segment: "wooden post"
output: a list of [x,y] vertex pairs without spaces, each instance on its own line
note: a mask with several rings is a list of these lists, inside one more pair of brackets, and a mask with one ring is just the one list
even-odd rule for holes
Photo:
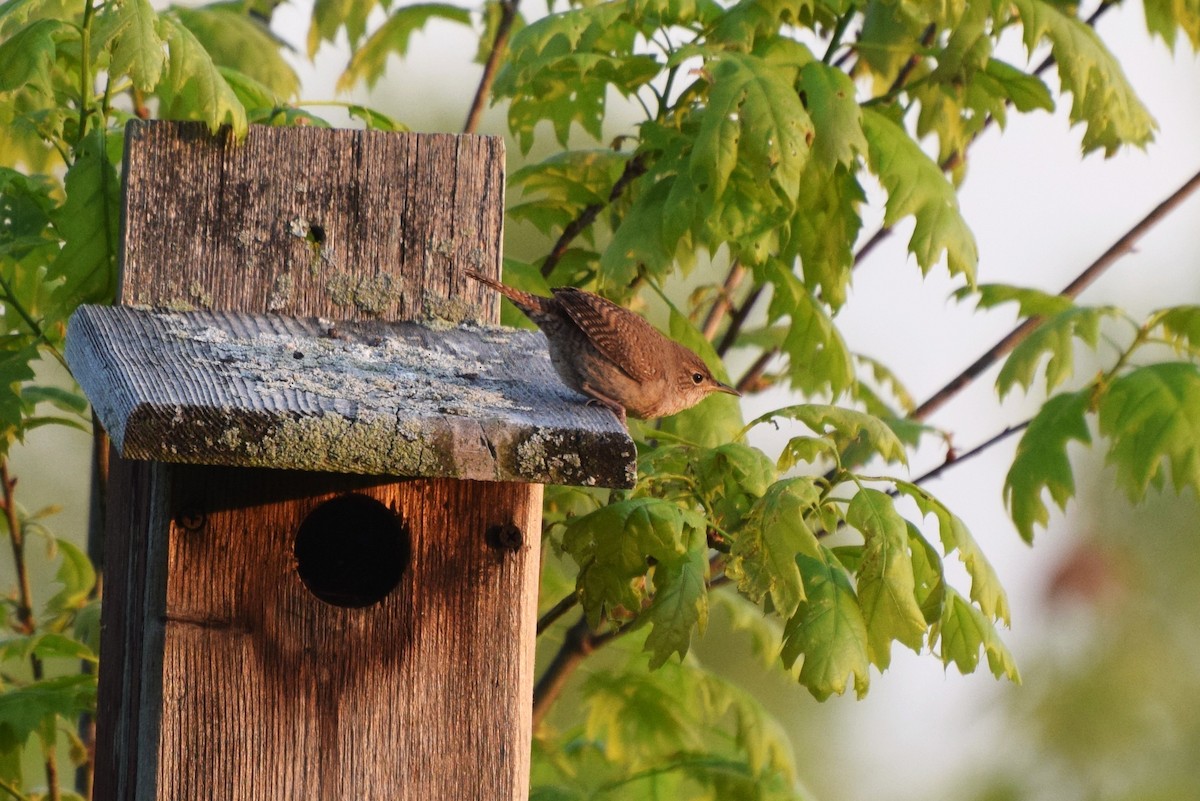
[[[533,652],[539,565],[541,483],[371,476],[344,461],[330,473],[240,466],[232,446],[216,465],[170,464],[170,427],[160,430],[162,461],[134,461],[112,453],[109,486],[95,794],[99,801],[145,799],[390,799],[525,799],[528,792]],[[127,130],[121,302],[170,309],[201,309],[320,318],[330,339],[348,324],[358,346],[372,320],[495,323],[497,304],[462,269],[499,274],[503,176],[503,146],[495,138],[253,127],[245,143],[210,137],[196,124],[134,122]],[[138,383],[121,372],[147,366],[103,362],[94,313],[72,321],[67,354],[106,426],[135,439],[136,414],[119,420],[101,398]],[[297,356],[296,380],[278,389],[282,409],[248,401],[264,427],[294,423],[312,405]],[[194,440],[223,441],[216,413],[190,414],[181,401],[173,420]],[[353,425],[360,411],[332,401],[319,420],[341,412]],[[132,361],[153,361],[185,358],[164,347]],[[632,448],[618,474],[596,483],[627,483]],[[188,402],[207,403],[205,386],[192,384]],[[202,447],[178,458],[204,462]],[[442,466],[433,475],[466,475]]]

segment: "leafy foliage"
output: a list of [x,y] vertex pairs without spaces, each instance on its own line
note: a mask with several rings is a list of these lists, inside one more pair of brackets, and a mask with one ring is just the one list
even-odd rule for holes
[[[730,353],[753,365],[737,384],[748,393],[780,385],[801,396],[744,424],[737,399],[722,394],[663,423],[634,425],[640,456],[639,485],[630,492],[548,489],[544,522],[562,609],[578,602],[591,645],[609,643],[621,659],[579,681],[580,717],[536,732],[532,798],[797,798],[788,744],[761,706],[702,666],[693,647],[716,605],[727,611],[763,660],[789,672],[816,698],[868,691],[872,669],[887,670],[895,642],[971,673],[985,660],[994,676],[1020,676],[996,629],[1011,615],[999,578],[961,518],[923,488],[900,476],[861,474],[863,464],[901,467],[930,426],[889,367],[849,351],[836,317],[848,297],[869,188],[881,188],[885,226],[912,220],[907,252],[923,274],[942,264],[984,310],[1010,301],[1038,326],[1011,352],[996,381],[1001,397],[1042,386],[1051,396],[1029,422],[1004,485],[1004,499],[1023,538],[1076,492],[1067,445],[1102,440],[1122,486],[1134,499],[1166,483],[1200,491],[1200,313],[1194,305],[1160,310],[1124,335],[1122,313],[1025,288],[973,284],[980,254],[956,195],[974,139],[992,122],[1052,108],[1067,92],[1084,153],[1147,145],[1156,126],[1111,53],[1074,6],[1040,0],[841,4],[800,0],[606,0],[570,3],[527,21],[508,0],[473,5],[316,0],[308,30],[307,55],[342,37],[352,50],[338,89],[375,85],[431,24],[469,26],[481,35],[475,59],[500,56],[492,90],[522,153],[539,155],[511,173],[509,218],[551,243],[544,258],[509,258],[509,281],[541,292],[549,282],[591,285],[619,302],[665,310],[670,334],[699,353],[722,379]],[[327,125],[295,102],[300,84],[269,24],[274,1],[157,9],[146,0],[107,0],[75,7],[35,0],[0,2],[0,306],[0,464],[7,465],[7,447],[41,424],[87,427],[86,404],[74,391],[40,384],[32,364],[40,357],[59,358],[66,320],[78,303],[108,301],[116,283],[122,124],[132,116],[193,119],[243,135],[250,123]],[[95,661],[95,574],[81,550],[52,538],[57,589],[15,605],[0,653],[9,685],[0,694],[0,781],[23,785],[19,756],[33,745],[45,754],[95,700],[91,674],[40,672],[36,665]],[[1180,35],[1200,47],[1200,20],[1193,3],[1145,2],[1147,28],[1172,45]],[[1019,27],[1028,54],[1048,44],[1059,78],[1053,91],[1034,68],[994,58],[999,39]],[[1081,344],[1112,360],[1083,387],[1076,380],[1075,354]],[[380,130],[403,130],[403,123],[359,104],[344,104],[350,116]],[[686,307],[663,292],[677,276],[698,282]],[[962,563],[970,590],[952,587],[945,566],[952,554]],[[26,515],[13,535],[44,533],[37,515]],[[804,428],[772,441],[764,424]],[[1143,363],[1167,345],[1180,360]],[[557,148],[538,147],[548,129]]]

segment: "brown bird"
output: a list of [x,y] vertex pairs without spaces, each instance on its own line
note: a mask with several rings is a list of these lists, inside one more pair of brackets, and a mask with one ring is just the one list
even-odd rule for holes
[[741,393],[714,378],[703,360],[691,350],[667,338],[637,314],[595,294],[572,287],[553,288],[551,298],[515,289],[472,271],[465,272],[508,298],[542,330],[548,342],[551,361],[563,383],[613,411],[624,425],[627,413],[635,418],[650,419],[667,416],[691,407],[713,392],[723,392],[737,396]]

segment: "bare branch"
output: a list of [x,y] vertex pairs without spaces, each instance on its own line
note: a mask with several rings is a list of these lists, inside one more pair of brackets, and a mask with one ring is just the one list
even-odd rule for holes
[[610,205],[620,197],[632,182],[645,173],[647,169],[645,154],[638,154],[628,161],[622,174],[615,183],[605,204],[595,203],[588,206],[573,220],[565,228],[549,254],[542,263],[541,272],[544,277],[548,277],[574,240],[593,223],[605,206]]
[[484,70],[478,85],[463,128],[464,133],[476,133],[483,111],[491,92],[491,88],[502,57],[507,48],[507,41],[518,10],[519,0],[499,0],[500,16],[491,48],[484,66]]
[[[1089,286],[1109,267],[1121,257],[1131,251],[1138,240],[1147,232],[1168,215],[1200,186],[1200,172],[1197,173],[1132,227],[1063,289],[1059,294],[1072,299]],[[1040,324],[1040,319],[1035,317],[1026,320],[1010,332],[985,353],[914,410],[910,417],[917,420],[924,419],[935,412],[992,365],[1008,353]]]

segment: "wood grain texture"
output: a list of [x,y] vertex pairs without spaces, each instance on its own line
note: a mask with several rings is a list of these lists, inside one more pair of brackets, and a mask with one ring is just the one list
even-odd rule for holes
[[614,416],[564,387],[551,366],[541,333],[465,326],[433,329],[412,323],[334,324],[317,320],[226,312],[159,313],[120,307],[82,307],[72,317],[66,357],[116,446],[126,458],[420,477],[446,477],[614,487],[631,487],[636,479],[636,452],[631,439]]
[[253,126],[243,142],[233,142],[227,133],[213,138],[202,123],[134,120],[126,127],[121,303],[172,309],[237,310],[347,320],[375,319],[498,322],[498,307],[486,289],[460,274],[463,268],[500,275],[505,149],[499,137]]
[[[526,486],[431,479],[369,485],[366,480],[248,469],[174,467],[172,518],[190,520],[188,528],[172,524],[161,658],[164,685],[158,771],[158,799],[188,799],[203,786],[222,799],[524,799],[528,793],[527,758],[536,595],[527,591],[538,582],[541,492]],[[315,599],[296,575],[291,537],[304,517],[324,501],[348,489],[377,499],[402,518],[411,536],[411,562],[398,587],[378,605],[364,609],[338,608]],[[488,545],[489,526],[515,524],[523,540],[516,550]]]

